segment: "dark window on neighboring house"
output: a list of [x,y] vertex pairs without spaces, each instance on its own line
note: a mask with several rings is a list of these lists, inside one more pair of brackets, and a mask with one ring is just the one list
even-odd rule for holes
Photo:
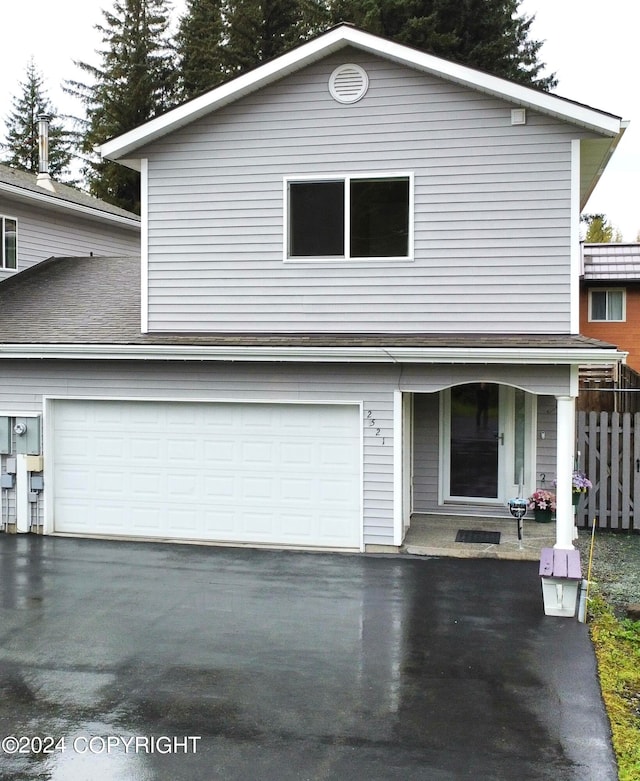
[[625,307],[625,289],[593,289],[590,291],[589,306],[589,321],[623,322],[626,318]]
[[17,269],[17,220],[12,218],[4,217],[0,217],[1,247],[1,267],[7,269]]
[[392,177],[349,177],[333,180],[288,182],[288,258],[408,258],[410,254],[411,195],[410,176]]

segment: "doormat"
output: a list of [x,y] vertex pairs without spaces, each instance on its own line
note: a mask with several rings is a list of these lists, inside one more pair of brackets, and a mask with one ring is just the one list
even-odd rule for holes
[[478,530],[458,530],[455,540],[456,542],[469,543],[477,543],[500,544],[501,532]]

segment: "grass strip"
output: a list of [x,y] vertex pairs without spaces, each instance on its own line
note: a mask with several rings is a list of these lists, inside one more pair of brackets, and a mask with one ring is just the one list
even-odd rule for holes
[[611,725],[613,745],[617,760],[620,781],[638,781],[640,777],[640,621],[616,618],[612,609],[601,596],[597,595],[589,600],[590,631],[596,654],[601,690]]

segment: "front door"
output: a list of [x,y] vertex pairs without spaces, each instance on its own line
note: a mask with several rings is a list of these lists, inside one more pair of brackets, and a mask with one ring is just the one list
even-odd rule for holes
[[443,498],[445,502],[470,502],[486,504],[501,504],[524,489],[531,479],[531,453],[533,406],[532,398],[519,389],[493,383],[471,383],[453,387],[444,393],[442,453],[443,475]]
[[449,435],[449,474],[447,498],[491,500],[498,501],[500,494],[501,439],[500,422],[499,386],[491,383],[473,383],[455,387],[450,390]]

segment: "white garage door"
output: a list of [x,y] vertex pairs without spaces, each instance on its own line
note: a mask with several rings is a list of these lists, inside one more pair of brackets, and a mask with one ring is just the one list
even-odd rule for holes
[[361,539],[360,412],[355,405],[215,403],[56,400],[51,409],[54,508],[53,532],[268,544],[359,548]]

